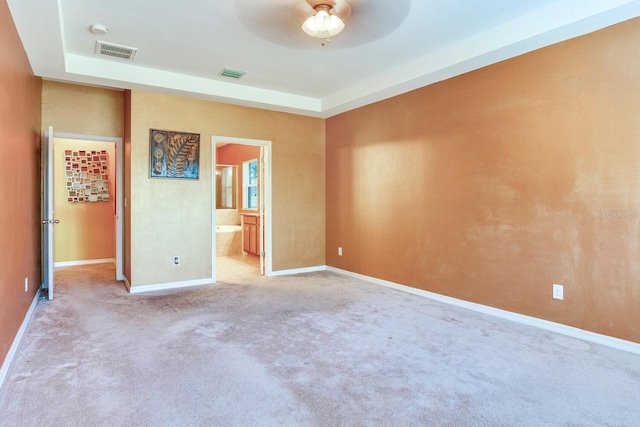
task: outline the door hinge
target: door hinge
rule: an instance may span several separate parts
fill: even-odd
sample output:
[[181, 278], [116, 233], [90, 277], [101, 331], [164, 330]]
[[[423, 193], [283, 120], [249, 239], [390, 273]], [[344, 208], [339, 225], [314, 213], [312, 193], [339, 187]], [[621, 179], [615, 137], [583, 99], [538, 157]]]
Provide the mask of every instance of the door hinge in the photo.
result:
[[263, 258], [265, 257], [265, 252], [263, 251], [260, 252], [260, 257]]

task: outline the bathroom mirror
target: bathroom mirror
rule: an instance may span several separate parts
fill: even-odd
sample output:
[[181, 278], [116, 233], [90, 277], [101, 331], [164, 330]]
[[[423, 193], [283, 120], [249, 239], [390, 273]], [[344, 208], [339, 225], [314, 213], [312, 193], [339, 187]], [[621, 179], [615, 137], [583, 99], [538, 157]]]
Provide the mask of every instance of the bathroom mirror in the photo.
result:
[[216, 165], [216, 209], [237, 209], [236, 201], [237, 197], [236, 183], [237, 179], [236, 166], [226, 165]]

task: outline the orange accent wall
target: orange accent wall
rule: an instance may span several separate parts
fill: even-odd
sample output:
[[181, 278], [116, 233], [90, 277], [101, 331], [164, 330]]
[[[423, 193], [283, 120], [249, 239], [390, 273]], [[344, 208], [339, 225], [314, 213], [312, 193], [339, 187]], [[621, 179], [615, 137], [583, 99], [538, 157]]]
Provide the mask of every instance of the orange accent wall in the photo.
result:
[[[5, 1], [0, 1], [0, 85], [0, 191], [0, 234], [2, 241], [0, 248], [0, 361], [4, 361], [7, 354], [41, 283], [40, 260], [40, 126], [41, 80], [34, 76]], [[29, 291], [24, 291], [24, 279], [29, 278]]]
[[[640, 20], [636, 19], [327, 119], [326, 126], [326, 178], [327, 182], [326, 257], [328, 265], [358, 273], [640, 343], [640, 95]], [[564, 285], [564, 301], [551, 299], [553, 283]], [[337, 256], [337, 246], [343, 247], [343, 256]]]

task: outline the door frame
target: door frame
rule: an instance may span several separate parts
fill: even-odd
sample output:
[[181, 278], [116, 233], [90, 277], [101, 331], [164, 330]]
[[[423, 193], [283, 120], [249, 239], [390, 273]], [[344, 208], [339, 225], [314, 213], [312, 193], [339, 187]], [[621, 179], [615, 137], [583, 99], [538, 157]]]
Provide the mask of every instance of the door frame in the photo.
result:
[[211, 175], [212, 185], [211, 195], [212, 199], [211, 207], [212, 211], [211, 226], [211, 269], [212, 267], [211, 279], [212, 283], [216, 283], [216, 235], [215, 231], [216, 217], [215, 171], [216, 159], [216, 147], [218, 143], [223, 143], [256, 146], [260, 146], [263, 154], [265, 174], [264, 172], [264, 183], [261, 183], [261, 190], [264, 196], [259, 208], [259, 212], [263, 215], [264, 239], [263, 244], [261, 249], [264, 253], [265, 276], [270, 276], [272, 273], [272, 212], [272, 141], [268, 140], [253, 139], [213, 135], [211, 138], [211, 147], [212, 171]]
[[42, 283], [40, 288], [47, 291], [46, 299], [53, 300], [54, 296], [54, 244], [53, 240], [55, 223], [53, 206], [54, 202], [53, 169], [53, 148], [54, 142], [53, 133], [53, 127], [49, 126], [45, 132], [43, 137], [41, 149], [41, 171], [42, 175], [41, 180], [42, 186], [41, 205], [42, 240]]
[[56, 132], [54, 128], [53, 136], [53, 140], [58, 139], [69, 139], [113, 143], [115, 144], [116, 160], [116, 195], [115, 199], [116, 209], [116, 225], [115, 223], [116, 239], [115, 248], [116, 252], [115, 256], [116, 264], [116, 280], [120, 281], [124, 280], [123, 267], [123, 169], [123, 139], [118, 137], [112, 137], [91, 135]]

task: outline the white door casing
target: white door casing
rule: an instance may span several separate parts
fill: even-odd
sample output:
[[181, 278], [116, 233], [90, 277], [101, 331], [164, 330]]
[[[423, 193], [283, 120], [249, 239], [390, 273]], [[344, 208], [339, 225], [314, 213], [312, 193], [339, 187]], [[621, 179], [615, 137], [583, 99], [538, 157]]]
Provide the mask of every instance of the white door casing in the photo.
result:
[[42, 206], [43, 246], [43, 288], [48, 290], [47, 299], [52, 300], [54, 296], [54, 247], [53, 243], [54, 233], [54, 225], [58, 221], [54, 219], [53, 201], [53, 128], [51, 125], [45, 133], [45, 137], [42, 144], [42, 161], [43, 189]]

